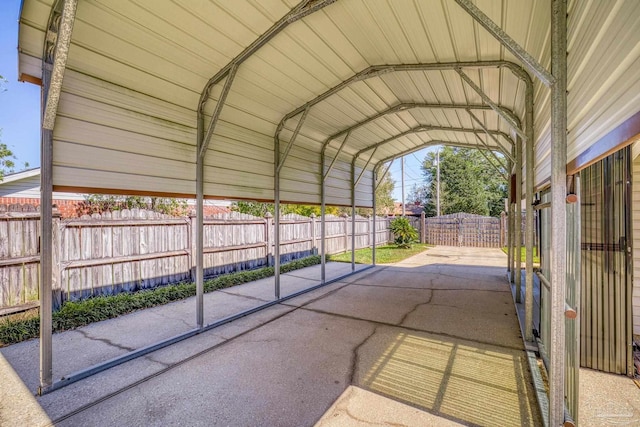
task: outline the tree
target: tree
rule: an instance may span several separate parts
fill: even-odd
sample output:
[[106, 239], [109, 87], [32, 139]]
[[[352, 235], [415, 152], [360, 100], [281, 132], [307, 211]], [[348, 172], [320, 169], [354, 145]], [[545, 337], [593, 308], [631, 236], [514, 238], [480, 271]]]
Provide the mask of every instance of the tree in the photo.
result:
[[[394, 201], [392, 194], [395, 185], [390, 175], [387, 175], [378, 187], [376, 191], [376, 209], [378, 215], [387, 214], [393, 211]], [[243, 201], [237, 201], [232, 204], [231, 210], [260, 217], [265, 216], [267, 212], [274, 214], [275, 211], [273, 203], [267, 203]], [[304, 216], [309, 216], [313, 214], [320, 216], [321, 210], [319, 205], [281, 204], [280, 210], [283, 215], [292, 213]], [[338, 215], [344, 213], [351, 214], [351, 207], [346, 207], [326, 206], [325, 212], [329, 215]], [[356, 213], [362, 215], [367, 215], [371, 214], [371, 209], [363, 208], [357, 208]]]
[[375, 194], [376, 200], [376, 214], [381, 215], [388, 214], [393, 212], [394, 206], [394, 199], [392, 195], [393, 191], [395, 187], [395, 183], [391, 176], [391, 174], [387, 174], [383, 179], [381, 183], [379, 184]]
[[100, 213], [133, 208], [144, 209], [174, 216], [183, 216], [187, 214], [187, 201], [182, 199], [156, 197], [136, 196], [126, 196], [91, 194], [85, 196], [85, 200], [77, 205], [77, 213], [79, 216], [87, 214]]
[[[446, 146], [440, 152], [440, 198], [441, 214], [447, 214], [462, 212], [482, 215], [499, 216], [503, 205], [502, 201], [506, 196], [506, 182], [496, 171], [491, 163], [476, 149], [456, 148]], [[437, 165], [435, 152], [429, 152], [426, 157], [422, 166], [427, 188], [425, 210], [427, 216], [434, 216], [436, 212], [436, 173]]]
[[411, 188], [407, 196], [407, 203], [412, 204], [416, 204], [421, 206], [425, 206], [430, 196], [430, 190], [428, 185], [424, 183], [420, 184], [415, 183]]
[[[264, 217], [268, 213], [274, 214], [275, 208], [273, 203], [268, 203], [244, 201], [236, 201], [231, 206], [231, 210], [259, 217]], [[317, 205], [282, 204], [280, 204], [280, 210], [282, 215], [291, 214], [295, 214], [308, 217], [314, 214], [320, 216], [321, 207]], [[326, 206], [325, 212], [332, 215], [336, 215], [340, 213], [339, 208], [332, 206]]]

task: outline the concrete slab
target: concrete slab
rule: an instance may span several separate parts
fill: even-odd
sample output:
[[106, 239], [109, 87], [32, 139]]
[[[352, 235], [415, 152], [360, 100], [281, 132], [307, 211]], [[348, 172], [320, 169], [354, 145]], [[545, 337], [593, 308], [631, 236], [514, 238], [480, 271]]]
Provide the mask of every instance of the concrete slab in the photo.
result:
[[630, 378], [625, 376], [610, 374], [589, 369], [581, 368], [579, 374], [580, 390], [579, 418], [580, 426], [598, 427], [613, 426], [640, 426], [640, 387]]
[[[0, 419], [34, 421], [28, 425], [42, 425], [52, 421], [59, 425], [223, 425], [268, 426], [361, 425], [377, 422], [407, 425], [540, 425], [521, 341], [516, 340], [520, 329], [506, 310], [501, 292], [509, 294], [506, 280], [496, 284], [493, 270], [507, 259], [490, 256], [487, 266], [478, 261], [488, 250], [464, 251], [457, 255], [451, 248], [433, 248], [428, 258], [424, 253], [396, 265], [370, 269], [240, 319], [96, 375], [32, 401], [30, 405], [0, 404]], [[137, 313], [53, 337], [61, 352], [54, 362], [66, 368], [94, 361], [102, 353], [114, 354], [189, 326], [194, 314], [189, 301]], [[206, 295], [207, 319], [213, 319], [263, 303], [262, 297], [271, 298], [273, 279], [269, 279]], [[35, 388], [37, 381], [37, 343], [32, 341], [0, 350], [0, 369], [13, 374], [13, 388]], [[305, 288], [319, 270], [318, 266], [283, 277], [283, 282], [295, 289]], [[350, 264], [331, 263], [328, 277], [350, 271]], [[459, 263], [458, 267], [442, 266], [445, 255]], [[439, 277], [438, 271], [450, 272], [453, 277]]]
[[374, 425], [391, 426], [395, 425], [402, 426], [420, 426], [445, 427], [462, 426], [463, 424], [420, 410], [411, 406], [369, 391], [350, 385], [319, 421], [314, 426], [319, 427], [366, 427]]

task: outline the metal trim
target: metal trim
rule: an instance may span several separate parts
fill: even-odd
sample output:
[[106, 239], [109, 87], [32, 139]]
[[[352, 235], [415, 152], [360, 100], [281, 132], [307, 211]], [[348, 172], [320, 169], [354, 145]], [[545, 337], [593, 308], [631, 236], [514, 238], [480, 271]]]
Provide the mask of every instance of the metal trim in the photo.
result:
[[521, 61], [526, 65], [528, 69], [538, 77], [546, 86], [550, 86], [554, 84], [555, 80], [554, 76], [503, 30], [469, 0], [455, 0], [458, 5], [462, 8], [479, 24], [484, 28], [504, 46], [508, 50]]
[[337, 85], [330, 88], [323, 93], [287, 114], [283, 117], [277, 127], [275, 135], [278, 137], [286, 122], [293, 117], [299, 114], [305, 109], [313, 106], [324, 100], [353, 83], [392, 72], [411, 71], [429, 71], [454, 70], [466, 68], [476, 69], [487, 68], [507, 68], [513, 72], [516, 76], [527, 84], [531, 81], [529, 75], [519, 65], [509, 61], [498, 60], [496, 61], [482, 61], [438, 63], [422, 63], [406, 64], [384, 65], [374, 65], [366, 68], [348, 78]]
[[310, 107], [304, 110], [299, 121], [291, 138], [288, 143], [277, 167], [277, 171], [280, 172], [290, 152], [301, 129], [301, 128], [305, 121], [310, 110]]
[[[345, 137], [334, 157], [326, 172], [324, 171], [324, 167], [321, 173], [323, 181], [327, 179], [328, 176], [332, 170], [338, 158], [346, 144], [347, 140], [350, 136], [350, 132], [348, 132]], [[327, 140], [323, 146], [321, 155], [324, 156], [329, 143]]]
[[199, 148], [198, 154], [200, 157], [204, 157], [218, 121], [219, 117], [226, 102], [227, 97], [232, 85], [238, 68], [238, 64], [233, 64], [226, 76], [227, 80], [226, 80], [221, 94], [216, 104], [216, 106], [203, 140]]
[[[440, 126], [420, 125], [394, 136], [378, 142], [360, 150], [354, 155], [357, 158], [363, 153], [372, 149], [376, 149], [381, 146], [407, 135], [421, 132], [436, 131], [448, 131], [453, 132], [474, 133], [476, 134], [485, 132], [481, 130], [473, 128], [459, 128]], [[513, 142], [510, 137], [501, 131], [490, 131], [490, 133], [497, 135], [502, 136], [509, 141]], [[502, 152], [502, 147], [496, 147], [496, 151]]]
[[473, 148], [481, 150], [487, 150], [480, 145], [474, 144], [470, 144], [460, 143], [452, 141], [438, 140], [432, 140], [425, 143], [404, 151], [380, 160], [377, 162], [375, 167], [378, 168], [384, 163], [412, 153], [420, 150], [427, 147], [437, 145], [445, 145], [464, 148]]
[[513, 161], [513, 157], [509, 154], [507, 154], [507, 148], [503, 146], [495, 136], [489, 132], [488, 128], [483, 124], [481, 120], [468, 109], [465, 109], [472, 119], [484, 130], [488, 137], [489, 137], [499, 146], [503, 148], [503, 153], [509, 158]]
[[[48, 130], [53, 130], [66, 66], [77, 7], [77, 0], [65, 0], [62, 9], [60, 20], [53, 18], [53, 22], [54, 28], [49, 27], [47, 33], [47, 37], [56, 29], [55, 47], [52, 53], [53, 67], [46, 86], [48, 92], [46, 99], [42, 124], [42, 128]], [[52, 11], [56, 10], [55, 6]]]
[[325, 143], [335, 139], [344, 134], [350, 132], [366, 125], [382, 117], [400, 112], [421, 108], [428, 109], [463, 109], [492, 110], [490, 106], [482, 105], [452, 104], [415, 103], [400, 103], [375, 114], [349, 127], [329, 136], [325, 141]]
[[520, 128], [514, 120], [507, 114], [492, 100], [485, 94], [479, 86], [475, 84], [471, 78], [460, 68], [456, 69], [462, 80], [468, 84], [483, 100], [485, 102], [504, 120], [508, 123], [511, 128], [521, 137], [526, 140], [526, 135]]

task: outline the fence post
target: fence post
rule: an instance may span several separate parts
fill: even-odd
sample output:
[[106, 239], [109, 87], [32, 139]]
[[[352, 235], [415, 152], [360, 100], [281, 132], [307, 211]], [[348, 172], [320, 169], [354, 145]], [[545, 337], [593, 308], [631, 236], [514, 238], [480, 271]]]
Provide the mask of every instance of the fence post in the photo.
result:
[[52, 289], [53, 293], [52, 298], [52, 306], [54, 311], [60, 308], [62, 304], [62, 289], [61, 268], [60, 264], [61, 256], [61, 220], [60, 222], [61, 214], [56, 205], [54, 205], [52, 215], [52, 251], [53, 249], [52, 258]]
[[426, 244], [426, 230], [425, 217], [425, 213], [423, 210], [420, 215], [420, 243], [424, 244], [425, 242]]
[[349, 237], [348, 230], [348, 214], [344, 213], [340, 215], [343, 219], [344, 233], [344, 252], [348, 251], [349, 249], [349, 242], [348, 235]]
[[367, 247], [372, 247], [372, 215], [368, 215], [367, 218]]
[[197, 229], [196, 224], [196, 210], [191, 210], [189, 214], [189, 220], [187, 223], [188, 244], [189, 252], [190, 278], [191, 282], [195, 284], [196, 278], [196, 255], [196, 238], [195, 233]]
[[267, 266], [274, 266], [274, 257], [273, 244], [274, 246], [273, 237], [273, 222], [272, 220], [273, 216], [269, 211], [265, 215], [265, 226], [266, 246], [266, 250]]
[[317, 250], [317, 245], [316, 238], [317, 240], [316, 231], [316, 217], [315, 213], [310, 214], [311, 238], [311, 244], [312, 242], [311, 250], [311, 254], [313, 255], [317, 255], [318, 251]]
[[505, 245], [506, 247], [505, 242], [506, 241], [505, 237], [506, 225], [505, 227], [506, 217], [506, 213], [502, 210], [500, 217], [501, 221], [500, 222], [500, 241], [499, 243], [502, 249]]

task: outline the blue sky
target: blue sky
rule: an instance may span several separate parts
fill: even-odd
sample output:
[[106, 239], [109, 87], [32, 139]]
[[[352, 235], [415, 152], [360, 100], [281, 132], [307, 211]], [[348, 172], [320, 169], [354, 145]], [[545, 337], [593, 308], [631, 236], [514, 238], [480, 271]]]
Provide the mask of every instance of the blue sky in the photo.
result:
[[[0, 136], [0, 142], [7, 144], [17, 158], [17, 169], [21, 169], [24, 162], [28, 162], [31, 167], [36, 167], [40, 165], [40, 87], [29, 83], [22, 83], [18, 81], [17, 48], [18, 24], [20, 0], [5, 0], [0, 18], [0, 74], [8, 81], [3, 85], [6, 90], [0, 93], [0, 128], [3, 132]], [[412, 186], [422, 181], [421, 163], [428, 149], [408, 155], [405, 159], [405, 193], [408, 195]], [[393, 195], [397, 201], [401, 201], [401, 162], [397, 159], [390, 170], [392, 177], [396, 183]]]
[[40, 162], [39, 146], [40, 140], [40, 120], [39, 116], [40, 94], [40, 88], [34, 84], [18, 82], [17, 49], [18, 24], [20, 1], [16, 0], [2, 1], [2, 11], [0, 15], [0, 74], [8, 81], [2, 85], [6, 90], [0, 93], [0, 128], [3, 132], [0, 136], [0, 141], [8, 145], [17, 158], [17, 169], [21, 169], [24, 162], [28, 162], [31, 167], [39, 166]]

